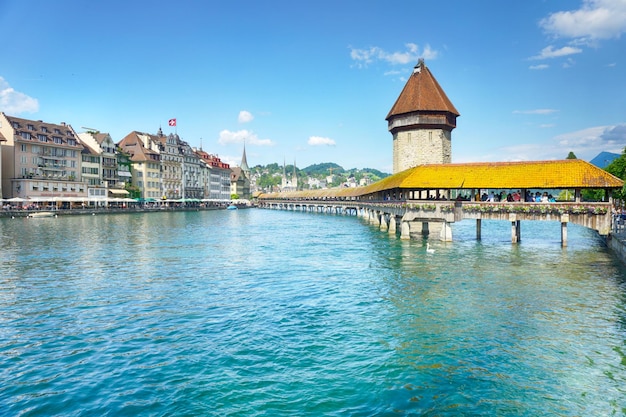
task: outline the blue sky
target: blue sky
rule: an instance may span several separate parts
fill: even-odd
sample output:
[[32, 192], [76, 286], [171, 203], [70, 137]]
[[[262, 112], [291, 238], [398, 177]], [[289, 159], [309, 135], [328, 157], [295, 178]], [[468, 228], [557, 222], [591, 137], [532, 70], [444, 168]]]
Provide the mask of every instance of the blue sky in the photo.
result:
[[[177, 132], [183, 140], [238, 165], [245, 141], [249, 165], [296, 162], [300, 168], [316, 163], [335, 162], [346, 168], [373, 168], [392, 172], [392, 139], [384, 119], [421, 56], [460, 113], [452, 138], [452, 162], [561, 159], [571, 150], [581, 159], [590, 160], [602, 151], [621, 153], [626, 142], [626, 0], [524, 1], [451, 0], [446, 2], [410, 1], [312, 1], [182, 0], [177, 2], [56, 0], [0, 0], [0, 39], [4, 40], [0, 62], [0, 109], [9, 115], [55, 123], [68, 122], [79, 132], [85, 127], [107, 132], [117, 141], [133, 130], [155, 133], [161, 125], [165, 133]], [[177, 128], [167, 126], [170, 118], [177, 118]]]

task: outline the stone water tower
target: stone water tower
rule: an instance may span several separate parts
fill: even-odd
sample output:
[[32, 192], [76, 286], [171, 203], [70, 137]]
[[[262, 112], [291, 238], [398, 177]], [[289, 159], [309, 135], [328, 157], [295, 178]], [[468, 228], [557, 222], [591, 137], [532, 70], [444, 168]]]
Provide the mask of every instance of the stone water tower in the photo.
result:
[[394, 174], [419, 165], [451, 163], [451, 132], [456, 126], [456, 118], [460, 115], [421, 58], [413, 72], [386, 118], [389, 130], [393, 136], [393, 170]]

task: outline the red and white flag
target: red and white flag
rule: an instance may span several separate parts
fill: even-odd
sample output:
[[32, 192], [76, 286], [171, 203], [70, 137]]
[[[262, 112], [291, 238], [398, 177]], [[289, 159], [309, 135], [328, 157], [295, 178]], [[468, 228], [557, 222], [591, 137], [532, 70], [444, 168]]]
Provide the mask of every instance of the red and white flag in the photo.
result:
[[169, 119], [168, 124], [170, 126], [176, 126], [176, 118], [172, 118], [174, 119]]

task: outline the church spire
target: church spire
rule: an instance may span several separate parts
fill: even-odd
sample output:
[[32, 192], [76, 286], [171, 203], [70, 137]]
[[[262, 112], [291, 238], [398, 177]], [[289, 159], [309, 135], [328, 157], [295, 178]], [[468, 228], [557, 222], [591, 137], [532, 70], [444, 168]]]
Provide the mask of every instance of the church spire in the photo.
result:
[[240, 168], [245, 172], [249, 172], [250, 170], [248, 166], [246, 154], [245, 143], [244, 141], [242, 160], [241, 161]]

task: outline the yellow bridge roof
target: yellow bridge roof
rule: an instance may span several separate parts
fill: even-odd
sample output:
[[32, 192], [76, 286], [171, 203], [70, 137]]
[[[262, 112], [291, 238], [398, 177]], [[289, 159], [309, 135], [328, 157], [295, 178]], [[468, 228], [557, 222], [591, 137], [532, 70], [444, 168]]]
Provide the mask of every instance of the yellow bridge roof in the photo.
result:
[[537, 188], [542, 189], [593, 188], [619, 188], [623, 186], [623, 181], [607, 172], [585, 161], [577, 159], [563, 160], [514, 162], [497, 162], [458, 164], [424, 165], [409, 169], [410, 174], [399, 182], [399, 188], [423, 188], [456, 189], [464, 188], [505, 189]]
[[360, 196], [393, 189], [565, 189], [590, 188], [594, 189], [613, 188], [621, 188], [625, 184], [622, 180], [588, 162], [577, 159], [562, 160], [514, 162], [491, 162], [479, 163], [422, 165], [406, 170], [383, 179], [366, 187], [330, 189], [267, 194], [263, 194], [260, 198], [307, 198], [316, 199], [340, 197]]

